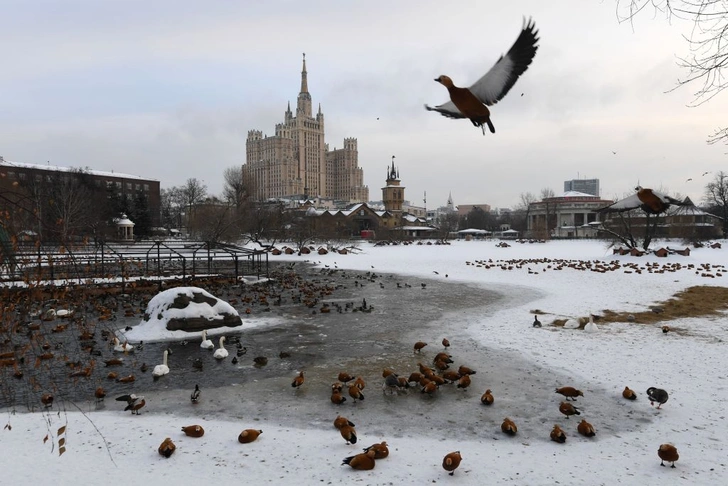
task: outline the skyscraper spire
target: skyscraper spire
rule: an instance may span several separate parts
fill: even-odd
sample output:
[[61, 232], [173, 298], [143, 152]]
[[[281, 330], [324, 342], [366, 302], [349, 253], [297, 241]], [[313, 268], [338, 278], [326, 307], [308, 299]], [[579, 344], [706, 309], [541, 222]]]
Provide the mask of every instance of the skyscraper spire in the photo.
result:
[[305, 57], [305, 53], [303, 53], [303, 63], [301, 75], [301, 90], [298, 96], [297, 103], [297, 113], [301, 113], [306, 116], [311, 117], [312, 112], [311, 105], [311, 96], [308, 91], [307, 76], [306, 64]]
[[301, 76], [301, 93], [308, 93], [307, 76], [306, 62], [305, 57], [305, 53], [303, 53], [303, 60]]

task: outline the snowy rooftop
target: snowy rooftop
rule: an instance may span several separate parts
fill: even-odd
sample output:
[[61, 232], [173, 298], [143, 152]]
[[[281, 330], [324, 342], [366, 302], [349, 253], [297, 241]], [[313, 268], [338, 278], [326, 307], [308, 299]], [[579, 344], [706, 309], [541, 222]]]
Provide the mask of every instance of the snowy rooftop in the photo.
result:
[[[11, 167], [51, 171], [58, 172], [68, 172], [78, 170], [78, 168], [70, 167], [65, 167], [53, 165], [34, 164], [2, 160], [0, 165]], [[128, 179], [136, 179], [141, 180], [156, 181], [156, 179], [134, 175], [111, 171], [111, 172], [83, 168], [84, 172], [94, 175], [108, 177], [114, 177]]]

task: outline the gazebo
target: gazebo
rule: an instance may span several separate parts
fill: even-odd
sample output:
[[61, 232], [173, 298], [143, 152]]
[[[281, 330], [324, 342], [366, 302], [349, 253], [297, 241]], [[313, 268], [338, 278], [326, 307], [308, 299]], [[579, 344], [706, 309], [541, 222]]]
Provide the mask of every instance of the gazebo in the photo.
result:
[[120, 218], [116, 221], [117, 229], [117, 235], [120, 240], [127, 241], [134, 241], [134, 228], [135, 224], [130, 220], [126, 214], [122, 214]]

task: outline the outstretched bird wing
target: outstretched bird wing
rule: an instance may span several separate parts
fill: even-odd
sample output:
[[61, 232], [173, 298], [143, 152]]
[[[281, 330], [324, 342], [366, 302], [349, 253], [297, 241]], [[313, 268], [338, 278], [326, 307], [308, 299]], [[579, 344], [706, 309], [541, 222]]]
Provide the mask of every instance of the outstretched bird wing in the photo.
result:
[[[524, 25], [518, 38], [506, 55], [501, 57], [490, 70], [468, 89], [485, 105], [494, 105], [503, 98], [513, 86], [517, 80], [526, 70], [532, 61], [538, 48], [536, 44], [539, 40], [537, 36], [538, 32], [533, 21], [529, 19]], [[427, 111], [436, 111], [449, 118], [466, 118], [451, 100], [443, 104], [433, 107], [425, 105]]]
[[[647, 212], [655, 213], [644, 203], [646, 202], [640, 199], [637, 193], [636, 193], [605, 207], [597, 210], [597, 212], [622, 212], [634, 209], [641, 208]], [[685, 206], [691, 204], [688, 202], [679, 200], [659, 192], [649, 189], [648, 191], [663, 202], [669, 205]]]
[[124, 401], [126, 402], [130, 405], [134, 403], [138, 398], [137, 396], [133, 394], [128, 394], [130, 395], [124, 395], [120, 396], [115, 399], [117, 401]]
[[524, 26], [518, 38], [505, 56], [501, 56], [489, 71], [468, 89], [485, 105], [494, 105], [505, 96], [513, 86], [519, 77], [525, 72], [532, 61], [537, 51], [538, 33], [532, 20], [524, 21]]
[[644, 203], [638, 198], [637, 194], [633, 194], [625, 198], [603, 208], [598, 209], [597, 212], [622, 212], [627, 211], [641, 207]]
[[425, 109], [429, 111], [434, 111], [438, 112], [444, 116], [450, 118], [457, 119], [466, 118], [458, 109], [452, 101], [449, 101], [443, 104], [433, 107], [425, 104]]

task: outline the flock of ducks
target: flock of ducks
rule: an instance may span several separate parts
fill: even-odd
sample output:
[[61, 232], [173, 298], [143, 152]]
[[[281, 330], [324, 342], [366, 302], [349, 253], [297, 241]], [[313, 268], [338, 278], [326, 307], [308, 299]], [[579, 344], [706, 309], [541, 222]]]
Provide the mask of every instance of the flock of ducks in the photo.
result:
[[586, 271], [601, 273], [616, 272], [620, 271], [625, 274], [640, 274], [645, 273], [659, 274], [683, 272], [687, 271], [708, 278], [720, 278], [727, 272], [724, 265], [704, 263], [700, 264], [673, 262], [660, 263], [656, 262], [628, 262], [617, 260], [606, 261], [602, 260], [578, 260], [543, 258], [532, 258], [530, 259], [496, 259], [465, 261], [466, 265], [487, 270], [499, 270], [508, 271], [527, 270], [529, 275], [536, 275], [550, 271], [561, 271], [565, 270]]
[[[443, 386], [454, 385], [453, 389], [468, 390], [476, 371], [461, 364], [455, 371], [452, 358], [448, 351], [450, 340], [442, 339], [443, 350], [435, 354], [431, 367], [418, 362], [418, 370], [401, 376], [388, 368], [382, 371], [384, 393], [407, 393], [417, 389], [424, 398], [439, 393]], [[596, 271], [613, 271], [620, 267], [614, 264], [603, 267], [590, 262], [531, 260], [511, 261], [502, 262], [482, 261], [467, 264], [489, 268], [501, 268], [505, 270], [540, 264], [551, 271], [566, 268]], [[290, 298], [311, 308], [323, 309], [322, 300], [335, 288], [327, 284], [302, 282], [300, 278], [290, 277], [284, 287], [291, 292]], [[342, 371], [331, 388], [330, 402], [339, 406], [347, 401], [347, 396], [355, 402], [364, 401], [365, 380]], [[354, 469], [365, 470], [374, 468], [375, 460], [388, 457], [389, 451], [385, 441], [366, 448], [363, 453], [347, 457], [341, 463]], [[572, 402], [583, 396], [582, 392], [572, 387], [561, 387], [555, 391], [565, 397], [559, 405], [559, 411], [568, 418], [582, 413]], [[244, 303], [268, 307], [271, 300], [274, 306], [284, 298], [282, 294], [260, 289], [255, 296], [245, 296], [240, 299]], [[126, 403], [124, 410], [138, 416], [147, 403], [144, 396], [129, 393], [115, 399]], [[354, 425], [339, 415], [334, 424], [347, 444], [356, 444], [358, 439]], [[225, 345], [225, 336], [221, 337], [217, 349], [203, 330], [200, 345], [201, 349], [214, 350], [215, 359], [226, 359], [229, 355]], [[122, 342], [112, 333], [106, 333], [114, 352], [129, 355], [139, 349], [127, 342]], [[463, 458], [459, 450], [445, 455], [442, 467], [452, 476]], [[662, 466], [666, 461], [674, 463], [679, 457], [676, 449], [671, 444], [662, 444], [658, 452]], [[658, 403], [658, 409], [669, 399], [666, 390], [650, 387], [647, 392], [651, 404]], [[169, 373], [168, 359], [169, 351], [164, 349], [162, 363], [155, 366], [152, 374], [156, 379]], [[514, 437], [519, 431], [514, 419], [506, 416], [501, 425], [501, 432]], [[263, 431], [254, 429], [246, 429], [237, 437], [240, 443], [254, 442]], [[166, 438], [159, 447], [159, 454], [169, 458], [177, 448], [171, 438]], [[577, 426], [577, 432], [586, 437], [595, 437], [595, 427], [584, 419]], [[182, 430], [188, 437], [201, 437], [204, 433], [202, 425], [183, 426]], [[550, 433], [550, 439], [560, 443], [566, 442], [566, 433], [556, 424]], [[657, 268], [649, 264], [644, 267], [645, 271], [675, 271], [692, 267], [673, 265]], [[495, 400], [492, 390], [488, 389], [479, 397], [483, 406], [492, 406]], [[299, 371], [290, 384], [295, 389], [299, 389], [306, 383], [304, 371]], [[372, 271], [363, 278], [355, 276], [356, 287], [363, 286], [366, 281], [374, 281], [379, 276]], [[119, 377], [114, 371], [107, 376], [121, 383], [132, 383], [135, 379], [133, 374]], [[49, 408], [53, 406], [54, 398], [49, 392], [41, 395], [42, 406]], [[124, 362], [123, 358], [114, 357], [103, 361], [106, 367], [121, 366]], [[428, 343], [419, 340], [412, 348], [416, 355], [423, 355]], [[100, 385], [94, 392], [95, 401], [102, 402], [107, 393]], [[198, 403], [202, 394], [197, 384], [190, 396], [191, 403]], [[636, 394], [628, 387], [621, 393], [625, 399], [636, 400]], [[82, 324], [82, 334], [93, 335], [93, 329]], [[261, 356], [255, 359], [256, 364], [266, 364], [267, 358]], [[113, 312], [99, 314], [107, 319], [113, 319]], [[339, 312], [356, 309], [348, 305]], [[533, 326], [541, 326], [536, 315]], [[88, 352], [95, 352], [94, 346], [89, 346]], [[361, 308], [369, 307], [364, 299]], [[86, 369], [78, 365], [77, 373]], [[706, 271], [717, 269], [701, 268]], [[15, 362], [6, 365], [19, 365]], [[7, 360], [16, 358], [2, 357]]]

